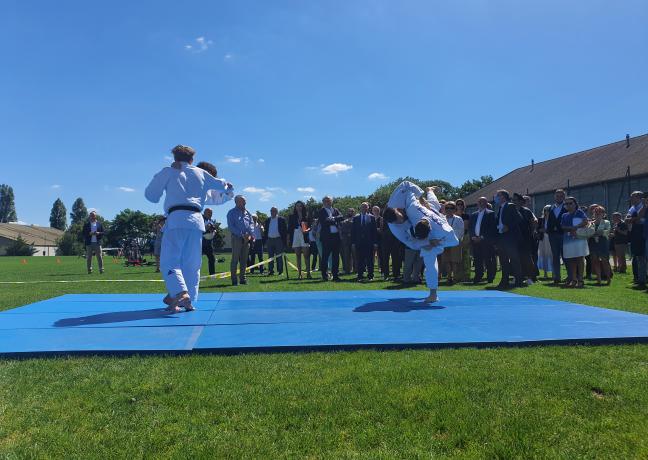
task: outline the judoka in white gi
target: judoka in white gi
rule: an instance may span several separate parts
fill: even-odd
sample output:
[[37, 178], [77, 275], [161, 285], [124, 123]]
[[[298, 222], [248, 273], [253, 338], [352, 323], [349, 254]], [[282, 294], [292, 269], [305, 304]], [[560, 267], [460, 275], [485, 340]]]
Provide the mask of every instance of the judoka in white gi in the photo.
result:
[[198, 297], [200, 273], [202, 262], [202, 236], [205, 230], [202, 210], [208, 199], [220, 203], [226, 201], [233, 191], [233, 186], [222, 179], [216, 178], [202, 169], [192, 166], [195, 150], [189, 146], [178, 145], [172, 151], [175, 160], [174, 167], [166, 167], [156, 174], [145, 190], [145, 197], [156, 204], [165, 193], [164, 211], [168, 215], [163, 235], [160, 267], [170, 297], [167, 310], [179, 312], [181, 307], [188, 311], [193, 310]]
[[440, 205], [432, 186], [427, 189], [427, 200], [422, 189], [409, 181], [403, 181], [393, 192], [388, 202], [384, 217], [395, 237], [411, 249], [419, 250], [426, 266], [425, 277], [430, 293], [425, 302], [435, 302], [439, 299], [437, 295], [438, 285], [438, 266], [437, 257], [442, 253], [444, 248], [458, 245], [459, 241], [450, 225], [440, 211]]

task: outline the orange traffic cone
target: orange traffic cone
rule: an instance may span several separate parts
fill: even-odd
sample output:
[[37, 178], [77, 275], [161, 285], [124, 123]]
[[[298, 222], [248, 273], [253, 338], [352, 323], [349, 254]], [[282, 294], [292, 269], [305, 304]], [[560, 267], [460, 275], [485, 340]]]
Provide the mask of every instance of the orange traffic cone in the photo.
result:
[[27, 260], [26, 259], [22, 259], [21, 264], [25, 265], [27, 264]]

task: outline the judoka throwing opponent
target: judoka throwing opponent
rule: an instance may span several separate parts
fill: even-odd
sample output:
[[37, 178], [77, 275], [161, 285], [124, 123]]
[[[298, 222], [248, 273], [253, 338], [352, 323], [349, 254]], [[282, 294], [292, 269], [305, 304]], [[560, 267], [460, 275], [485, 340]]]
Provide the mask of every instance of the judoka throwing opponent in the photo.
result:
[[177, 313], [183, 308], [187, 311], [193, 310], [198, 297], [202, 256], [202, 237], [205, 230], [202, 210], [208, 199], [210, 204], [223, 203], [233, 193], [233, 186], [222, 179], [217, 178], [200, 168], [192, 166], [195, 150], [189, 146], [177, 145], [172, 151], [175, 162], [173, 167], [166, 167], [156, 174], [145, 190], [145, 196], [149, 201], [157, 203], [165, 192], [164, 210], [168, 217], [163, 235], [160, 267], [169, 295], [165, 302], [170, 306], [166, 309]]
[[411, 182], [404, 180], [393, 192], [388, 202], [384, 217], [395, 237], [411, 249], [419, 250], [426, 267], [425, 276], [427, 285], [430, 290], [430, 294], [424, 301], [430, 303], [438, 301], [437, 291], [438, 287], [438, 269], [437, 256], [441, 254], [445, 247], [457, 246], [459, 242], [452, 228], [440, 211], [441, 206], [432, 187], [427, 188], [427, 198], [422, 189]]

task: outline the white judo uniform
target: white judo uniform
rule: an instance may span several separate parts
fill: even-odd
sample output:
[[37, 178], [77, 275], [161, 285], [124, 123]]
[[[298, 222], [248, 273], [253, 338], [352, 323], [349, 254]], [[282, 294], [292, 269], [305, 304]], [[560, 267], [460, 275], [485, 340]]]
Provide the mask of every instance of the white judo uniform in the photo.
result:
[[[429, 190], [426, 199], [433, 209], [429, 209], [420, 203], [419, 199], [424, 193], [420, 187], [408, 181], [403, 181], [393, 192], [387, 205], [388, 207], [405, 209], [408, 221], [402, 224], [390, 223], [389, 226], [394, 236], [411, 249], [419, 250], [426, 267], [425, 276], [428, 289], [438, 289], [438, 265], [437, 258], [443, 251], [445, 247], [457, 246], [459, 242], [452, 228], [448, 223], [445, 217], [439, 212], [440, 204], [435, 194]], [[413, 226], [423, 219], [427, 220], [430, 224], [430, 232], [427, 239], [416, 239], [413, 234]], [[432, 240], [439, 240], [439, 244], [427, 249]]]
[[[169, 296], [175, 296], [184, 291], [188, 292], [192, 303], [197, 302], [202, 261], [202, 239], [205, 228], [201, 212], [205, 204], [222, 204], [233, 196], [233, 190], [228, 188], [225, 179], [215, 178], [203, 170], [183, 162], [180, 169], [166, 167], [156, 174], [145, 190], [145, 196], [150, 202], [158, 203], [163, 193], [165, 194], [164, 208], [167, 218], [162, 240], [160, 266]], [[175, 210], [169, 213], [170, 209], [177, 206], [189, 206], [196, 210]]]

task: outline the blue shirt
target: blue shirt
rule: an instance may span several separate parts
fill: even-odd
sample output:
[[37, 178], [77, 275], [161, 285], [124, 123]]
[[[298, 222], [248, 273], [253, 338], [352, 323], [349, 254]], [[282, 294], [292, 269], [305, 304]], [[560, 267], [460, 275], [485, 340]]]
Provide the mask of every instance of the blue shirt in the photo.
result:
[[[579, 209], [572, 214], [568, 213], [563, 214], [561, 220], [561, 227], [573, 227], [580, 224], [585, 220], [587, 220], [587, 215], [581, 210]], [[564, 234], [565, 239], [574, 239], [574, 237], [568, 233]], [[574, 221], [576, 218], [576, 224]]]
[[242, 237], [245, 235], [252, 235], [254, 230], [254, 225], [252, 216], [250, 212], [246, 210], [242, 211], [239, 208], [235, 207], [228, 212], [227, 217], [228, 228], [233, 236]]

